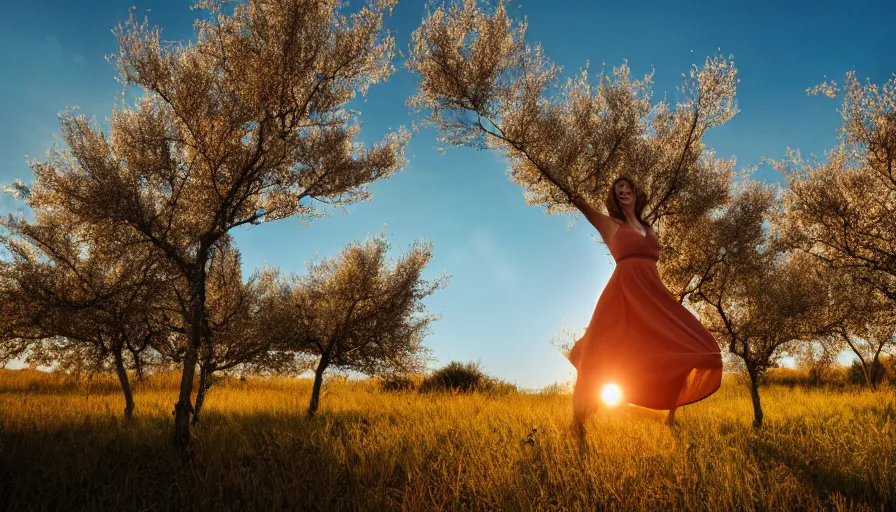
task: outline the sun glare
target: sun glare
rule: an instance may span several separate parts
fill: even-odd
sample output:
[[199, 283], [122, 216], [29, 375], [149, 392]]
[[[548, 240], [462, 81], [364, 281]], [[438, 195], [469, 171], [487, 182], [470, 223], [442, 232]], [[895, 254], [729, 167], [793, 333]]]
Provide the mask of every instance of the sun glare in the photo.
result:
[[603, 402], [610, 406], [614, 406], [618, 404], [621, 400], [622, 395], [622, 391], [620, 387], [613, 383], [607, 383], [604, 387], [601, 393], [601, 398]]

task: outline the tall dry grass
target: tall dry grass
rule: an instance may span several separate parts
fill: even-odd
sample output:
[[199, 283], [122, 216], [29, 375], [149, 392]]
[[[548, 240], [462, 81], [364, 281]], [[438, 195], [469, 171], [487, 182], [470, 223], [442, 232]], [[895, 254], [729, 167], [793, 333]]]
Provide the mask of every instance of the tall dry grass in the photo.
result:
[[0, 508], [16, 510], [372, 510], [893, 510], [896, 500], [896, 392], [810, 389], [772, 385], [762, 390], [767, 426], [757, 431], [751, 427], [751, 407], [747, 389], [729, 380], [715, 396], [680, 411], [677, 429], [665, 428], [658, 414], [628, 407], [598, 412], [583, 445], [570, 432], [570, 396], [549, 393], [484, 395], [385, 393], [372, 381], [333, 382], [325, 388], [318, 417], [305, 417], [311, 382], [284, 379], [225, 381], [210, 391], [202, 422], [196, 429], [194, 460], [184, 464], [170, 445], [172, 407], [177, 395], [174, 375], [152, 379], [137, 385], [135, 420], [126, 425], [121, 418], [123, 403], [112, 381], [94, 382], [90, 393], [56, 376], [29, 371], [1, 371], [0, 376]]

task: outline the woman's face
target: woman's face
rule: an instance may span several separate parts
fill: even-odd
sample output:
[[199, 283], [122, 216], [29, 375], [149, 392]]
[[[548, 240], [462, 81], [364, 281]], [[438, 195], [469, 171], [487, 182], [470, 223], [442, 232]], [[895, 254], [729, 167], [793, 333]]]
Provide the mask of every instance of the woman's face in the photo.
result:
[[615, 194], [620, 206], [634, 206], [635, 198], [634, 191], [631, 186], [627, 181], [623, 180], [616, 184], [614, 188]]

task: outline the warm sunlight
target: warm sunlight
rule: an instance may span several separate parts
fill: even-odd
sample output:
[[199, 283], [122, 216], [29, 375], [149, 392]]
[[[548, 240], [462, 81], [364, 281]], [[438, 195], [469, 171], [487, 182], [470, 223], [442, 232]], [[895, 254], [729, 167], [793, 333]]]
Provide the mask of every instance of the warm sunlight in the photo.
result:
[[0, 495], [8, 510], [92, 509], [299, 510], [614, 509], [661, 512], [831, 509], [896, 510], [896, 47], [896, 0], [787, 2], [772, 0], [685, 3], [516, 0], [101, 0], [0, 1], [0, 68], [0, 184]]
[[620, 387], [613, 383], [607, 383], [604, 387], [601, 393], [601, 398], [603, 402], [610, 406], [614, 406], [620, 403], [622, 395], [622, 391]]

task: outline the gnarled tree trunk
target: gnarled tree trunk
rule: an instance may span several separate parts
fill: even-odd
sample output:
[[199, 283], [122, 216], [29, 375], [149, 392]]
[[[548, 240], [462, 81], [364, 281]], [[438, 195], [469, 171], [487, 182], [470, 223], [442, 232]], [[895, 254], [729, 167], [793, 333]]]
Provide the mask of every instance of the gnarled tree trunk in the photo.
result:
[[758, 387], [759, 374], [758, 370], [748, 367], [748, 372], [750, 379], [750, 387], [754, 416], [753, 426], [757, 428], [762, 427], [763, 417], [763, 413], [761, 405]]
[[123, 358], [122, 347], [118, 346], [113, 350], [116, 370], [117, 374], [125, 399], [125, 403], [124, 416], [126, 420], [130, 420], [133, 416], [134, 404], [133, 396]]
[[213, 369], [211, 365], [203, 364], [200, 369], [200, 375], [199, 386], [196, 399], [194, 415], [193, 414], [192, 424], [197, 424], [200, 420], [200, 416], [203, 406], [206, 393], [212, 384], [212, 375]]
[[205, 272], [205, 263], [200, 260], [197, 271], [191, 278], [192, 297], [190, 298], [189, 315], [187, 326], [187, 344], [183, 360], [183, 368], [178, 401], [175, 406], [174, 414], [175, 418], [174, 444], [181, 453], [187, 453], [191, 437], [190, 428], [190, 419], [194, 411], [191, 399], [193, 385], [198, 357], [198, 350], [203, 338], [203, 327], [205, 323], [205, 289], [206, 285]]
[[318, 409], [323, 375], [329, 363], [329, 352], [324, 352], [315, 371], [315, 377], [308, 412], [308, 416], [314, 416]]

